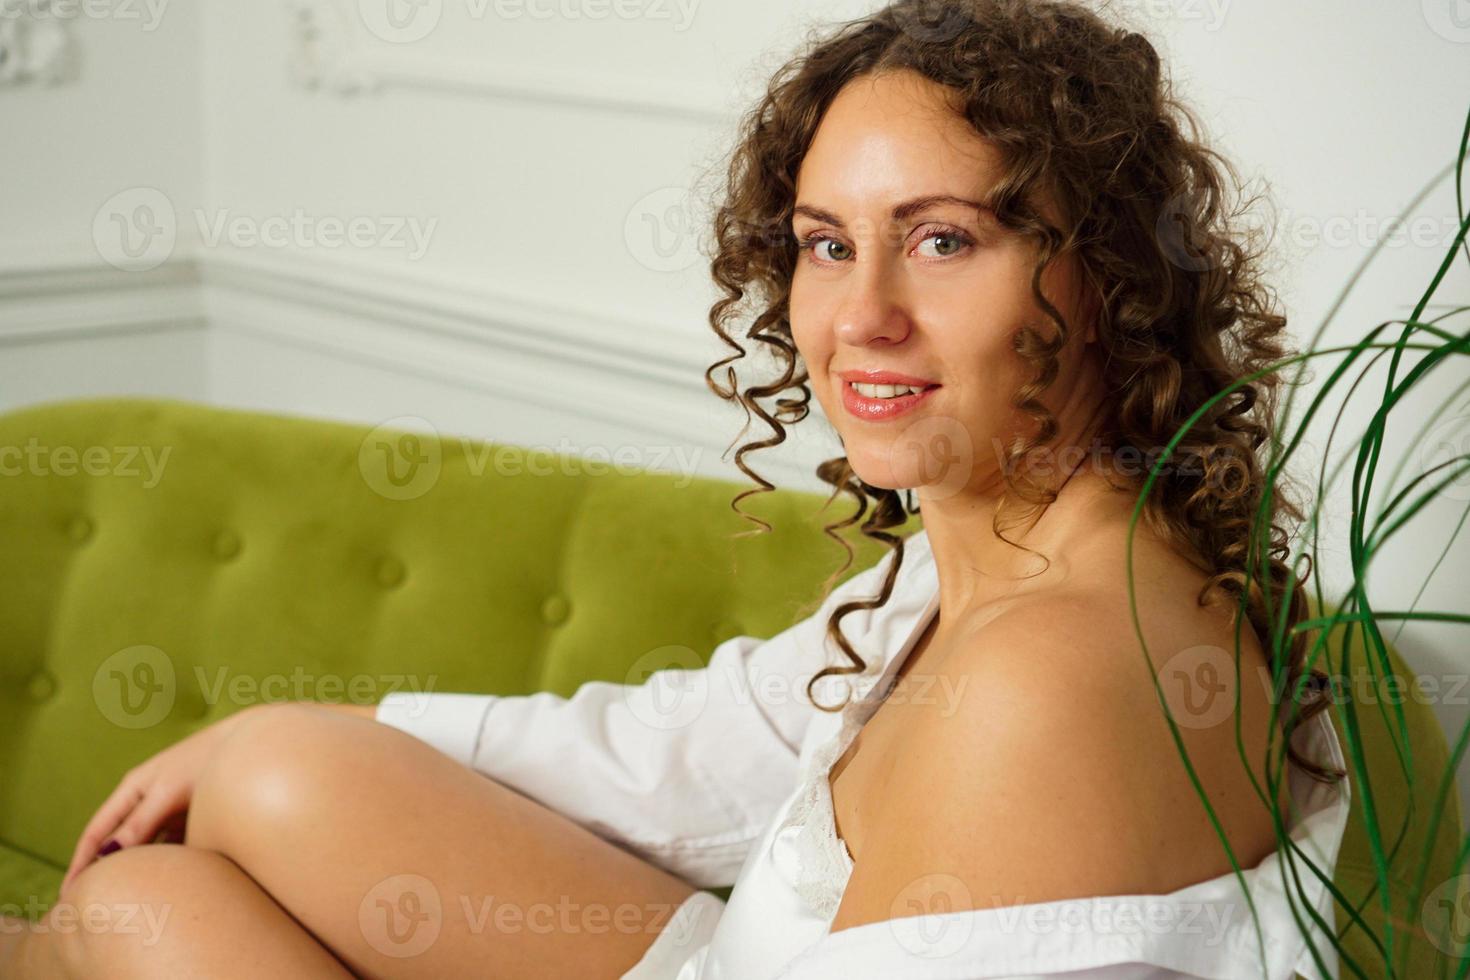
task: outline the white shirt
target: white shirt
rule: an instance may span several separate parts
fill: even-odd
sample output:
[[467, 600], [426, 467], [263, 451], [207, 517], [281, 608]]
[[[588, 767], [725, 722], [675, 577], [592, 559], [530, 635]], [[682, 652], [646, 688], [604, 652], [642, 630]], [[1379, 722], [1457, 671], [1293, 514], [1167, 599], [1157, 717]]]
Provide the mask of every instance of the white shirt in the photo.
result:
[[[833, 827], [827, 772], [881, 699], [862, 695], [883, 691], [938, 609], [938, 580], [925, 531], [909, 536], [891, 599], [877, 610], [857, 610], [842, 619], [843, 632], [870, 668], [855, 680], [853, 705], [837, 715], [818, 710], [806, 699], [806, 682], [822, 666], [846, 661], [825, 636], [826, 621], [837, 603], [877, 594], [893, 555], [839, 585], [813, 615], [767, 640], [739, 635], [718, 645], [704, 668], [659, 670], [641, 684], [585, 683], [569, 699], [547, 692], [519, 696], [394, 692], [380, 702], [376, 718], [418, 737], [475, 770], [524, 793], [701, 888], [735, 886], [708, 943], [691, 952], [678, 980], [806, 980], [853, 978], [1148, 980], [1185, 977], [1338, 980], [1337, 953], [1307, 907], [1334, 929], [1332, 897], [1307, 860], [1331, 878], [1347, 820], [1352, 792], [1346, 779], [1328, 786], [1289, 766], [1294, 852], [1275, 852], [1244, 873], [1259, 930], [1234, 872], [1163, 895], [1111, 896], [952, 912], [926, 912], [829, 932], [852, 862]], [[1309, 758], [1345, 769], [1335, 729], [1325, 711], [1298, 728], [1295, 745]], [[823, 704], [840, 703], [845, 686], [825, 687], [816, 685]], [[1326, 972], [1318, 968], [1295, 917], [1306, 923]]]

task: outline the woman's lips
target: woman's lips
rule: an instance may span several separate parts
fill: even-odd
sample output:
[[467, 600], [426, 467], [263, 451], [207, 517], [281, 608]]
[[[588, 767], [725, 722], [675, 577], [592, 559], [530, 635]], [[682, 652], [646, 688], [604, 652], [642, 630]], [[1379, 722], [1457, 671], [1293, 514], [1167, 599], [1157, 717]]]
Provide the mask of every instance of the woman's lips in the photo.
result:
[[859, 393], [850, 382], [842, 381], [842, 399], [844, 407], [851, 416], [867, 421], [885, 421], [899, 416], [911, 411], [941, 386], [936, 385], [919, 392], [887, 398], [869, 398]]

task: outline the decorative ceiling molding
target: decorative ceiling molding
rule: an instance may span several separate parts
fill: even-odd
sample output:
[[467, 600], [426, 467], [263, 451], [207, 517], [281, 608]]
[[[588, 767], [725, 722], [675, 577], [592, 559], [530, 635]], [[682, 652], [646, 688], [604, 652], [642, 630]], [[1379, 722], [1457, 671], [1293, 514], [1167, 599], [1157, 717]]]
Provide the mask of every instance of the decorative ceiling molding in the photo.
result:
[[72, 34], [72, 18], [63, 16], [55, 10], [53, 0], [30, 0], [25, 4], [5, 9], [0, 17], [0, 87], [31, 83], [53, 85], [71, 81], [76, 77], [77, 59], [76, 44]]
[[703, 124], [726, 124], [732, 109], [728, 95], [711, 86], [692, 85], [685, 81], [620, 77], [604, 71], [582, 72], [571, 66], [536, 67], [488, 64], [477, 61], [409, 54], [406, 45], [365, 50], [356, 17], [345, 10], [337, 0], [288, 0], [292, 23], [291, 74], [300, 85], [341, 95], [375, 94], [390, 86], [446, 91], [457, 93], [671, 117]]

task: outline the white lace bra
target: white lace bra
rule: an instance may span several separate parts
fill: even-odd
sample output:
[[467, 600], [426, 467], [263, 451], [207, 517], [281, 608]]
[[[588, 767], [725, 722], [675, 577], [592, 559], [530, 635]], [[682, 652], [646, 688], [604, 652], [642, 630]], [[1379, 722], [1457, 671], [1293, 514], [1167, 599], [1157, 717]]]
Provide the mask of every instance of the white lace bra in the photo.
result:
[[937, 595], [916, 625], [903, 649], [892, 660], [870, 659], [862, 673], [847, 676], [853, 696], [840, 710], [841, 722], [835, 734], [815, 748], [800, 772], [800, 785], [772, 843], [773, 851], [784, 852], [777, 862], [793, 872], [792, 888], [814, 914], [829, 922], [835, 917], [855, 864], [845, 843], [838, 837], [830, 781], [833, 766], [890, 692], [877, 689], [907, 658], [937, 611]]

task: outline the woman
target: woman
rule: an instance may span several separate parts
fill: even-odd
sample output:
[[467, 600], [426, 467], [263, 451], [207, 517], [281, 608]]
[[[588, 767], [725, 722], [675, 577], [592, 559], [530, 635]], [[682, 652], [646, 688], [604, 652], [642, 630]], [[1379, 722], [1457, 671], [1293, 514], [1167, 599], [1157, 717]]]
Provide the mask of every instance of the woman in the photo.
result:
[[[710, 368], [711, 386], [772, 426], [748, 450], [781, 441], [815, 396], [845, 449], [819, 473], [872, 512], [862, 528], [894, 550], [829, 594], [815, 614], [768, 642], [740, 636], [717, 647], [706, 670], [659, 672], [641, 686], [586, 684], [575, 696], [391, 695], [374, 711], [297, 705], [251, 708], [189, 738], [130, 773], [83, 833], [61, 899], [79, 906], [174, 911], [150, 942], [118, 929], [31, 934], [10, 944], [9, 976], [594, 976], [639, 978], [1004, 977], [1337, 976], [1333, 948], [1315, 928], [1310, 946], [1295, 920], [1332, 914], [1322, 881], [1306, 882], [1307, 910], [1286, 902], [1278, 844], [1286, 835], [1330, 877], [1351, 797], [1323, 699], [1276, 697], [1264, 641], [1273, 614], [1298, 622], [1305, 608], [1275, 524], [1270, 554], [1252, 556], [1249, 539], [1266, 482], [1256, 453], [1272, 429], [1274, 375], [1251, 382], [1203, 416], [1171, 455], [1161, 450], [1211, 396], [1283, 355], [1284, 330], [1238, 234], [1222, 219], [1219, 160], [1185, 129], [1188, 113], [1170, 99], [1152, 46], [1070, 2], [898, 2], [839, 30], [781, 69], [738, 139], [717, 224], [715, 331], [748, 317], [748, 335], [776, 355], [782, 374], [739, 390], [730, 359]], [[899, 491], [916, 495], [925, 529], [906, 539], [884, 532], [908, 518]], [[1308, 676], [1300, 643], [1280, 669], [1294, 692]], [[1150, 464], [1163, 461], [1137, 528], [1131, 518]], [[1266, 516], [1301, 516], [1277, 495]], [[182, 831], [183, 844], [148, 844], [161, 831]], [[794, 389], [773, 417], [759, 402]], [[1264, 764], [1287, 745], [1291, 772]], [[699, 889], [734, 884], [728, 904]]]

